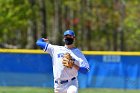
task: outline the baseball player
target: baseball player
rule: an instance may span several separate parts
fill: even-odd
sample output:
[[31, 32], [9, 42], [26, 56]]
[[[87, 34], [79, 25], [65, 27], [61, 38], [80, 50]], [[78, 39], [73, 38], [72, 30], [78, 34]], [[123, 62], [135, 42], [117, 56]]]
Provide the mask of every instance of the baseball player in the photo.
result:
[[53, 67], [54, 83], [54, 92], [57, 93], [78, 93], [78, 81], [77, 79], [78, 71], [85, 74], [89, 71], [89, 65], [85, 57], [79, 49], [75, 47], [73, 43], [75, 39], [75, 34], [73, 30], [66, 30], [64, 33], [64, 39], [65, 45], [63, 46], [53, 45], [49, 43], [45, 42], [49, 40], [42, 38], [37, 40], [36, 44], [46, 52], [47, 52], [51, 55], [53, 63]]

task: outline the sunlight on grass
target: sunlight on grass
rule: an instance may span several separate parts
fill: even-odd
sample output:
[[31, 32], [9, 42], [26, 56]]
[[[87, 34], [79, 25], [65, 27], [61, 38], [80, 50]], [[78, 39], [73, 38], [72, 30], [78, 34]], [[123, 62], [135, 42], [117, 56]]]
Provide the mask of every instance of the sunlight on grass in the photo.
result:
[[[0, 87], [0, 93], [54, 93], [52, 88], [46, 88], [32, 87]], [[124, 90], [118, 89], [120, 90], [116, 89], [96, 89], [90, 88], [88, 89], [81, 89], [80, 88], [79, 93], [140, 93], [140, 90]]]

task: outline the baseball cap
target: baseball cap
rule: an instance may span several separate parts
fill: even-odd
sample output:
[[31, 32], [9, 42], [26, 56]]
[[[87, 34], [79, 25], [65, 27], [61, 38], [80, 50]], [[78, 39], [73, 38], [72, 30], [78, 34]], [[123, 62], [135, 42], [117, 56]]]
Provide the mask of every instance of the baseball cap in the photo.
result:
[[67, 35], [75, 36], [75, 34], [73, 30], [67, 30], [64, 32], [64, 36]]

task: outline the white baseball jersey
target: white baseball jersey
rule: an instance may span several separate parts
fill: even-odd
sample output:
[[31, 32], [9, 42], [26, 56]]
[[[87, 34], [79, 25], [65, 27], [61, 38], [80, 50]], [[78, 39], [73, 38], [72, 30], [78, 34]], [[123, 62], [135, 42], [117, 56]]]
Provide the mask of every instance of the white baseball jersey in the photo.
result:
[[72, 68], [68, 68], [64, 66], [63, 67], [62, 60], [63, 54], [68, 53], [70, 53], [72, 57], [75, 61], [74, 62], [75, 64], [81, 67], [82, 66], [83, 68], [83, 66], [87, 68], [89, 68], [89, 65], [85, 57], [78, 48], [74, 48], [70, 49], [65, 46], [59, 46], [50, 44], [46, 44], [46, 46], [44, 50], [45, 51], [49, 53], [51, 55], [53, 64], [53, 68], [54, 80], [66, 80], [70, 79], [74, 77], [77, 77], [78, 73], [78, 72], [74, 67]]

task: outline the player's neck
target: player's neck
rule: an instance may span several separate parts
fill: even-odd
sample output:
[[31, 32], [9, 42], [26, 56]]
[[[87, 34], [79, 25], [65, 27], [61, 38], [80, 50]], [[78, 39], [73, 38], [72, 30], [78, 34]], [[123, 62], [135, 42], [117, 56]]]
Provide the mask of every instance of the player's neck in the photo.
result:
[[74, 46], [73, 44], [72, 44], [70, 45], [66, 45], [64, 46], [70, 49], [75, 47]]

